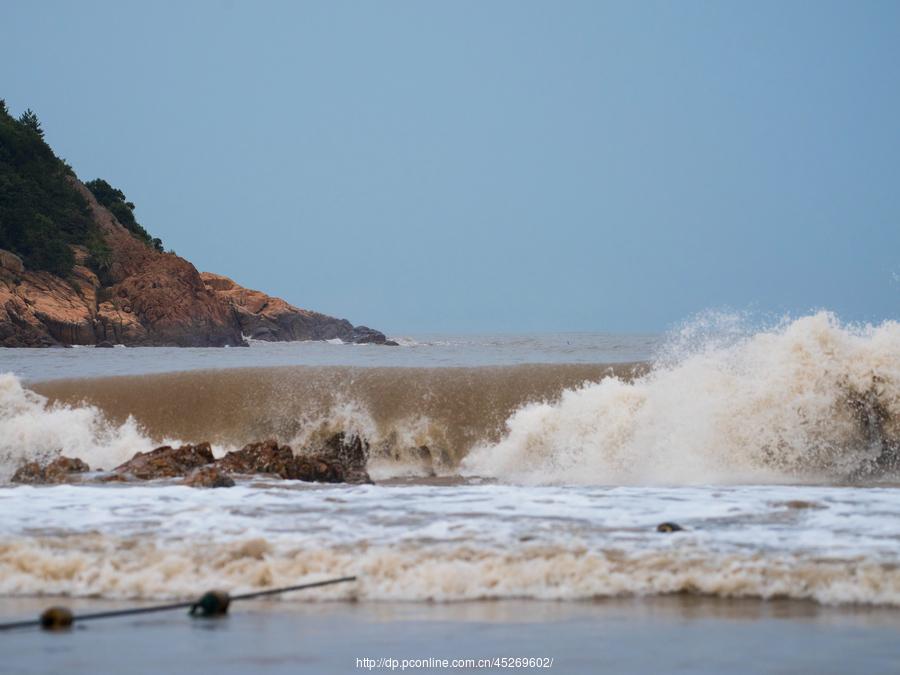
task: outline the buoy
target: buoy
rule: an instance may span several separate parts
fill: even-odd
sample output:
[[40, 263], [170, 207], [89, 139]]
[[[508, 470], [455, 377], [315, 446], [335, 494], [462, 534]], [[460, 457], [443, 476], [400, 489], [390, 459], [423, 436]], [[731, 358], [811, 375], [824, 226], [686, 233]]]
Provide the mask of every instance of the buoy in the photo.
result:
[[672, 522], [665, 522], [657, 525], [657, 532], [668, 533], [682, 531], [685, 529], [676, 523]]
[[231, 599], [228, 593], [224, 591], [213, 590], [206, 593], [195, 603], [191, 607], [189, 612], [191, 616], [208, 617], [222, 616], [226, 614], [230, 603]]
[[345, 576], [321, 581], [251, 592], [232, 596], [223, 591], [209, 591], [194, 602], [180, 602], [162, 605], [132, 608], [75, 615], [66, 607], [51, 607], [44, 611], [38, 619], [0, 623], [0, 631], [41, 626], [44, 630], [61, 630], [69, 628], [76, 622], [137, 615], [188, 608], [191, 616], [212, 617], [226, 615], [231, 601], [257, 598], [276, 595], [293, 591], [297, 591], [355, 581], [356, 576]]
[[74, 618], [72, 612], [66, 607], [55, 606], [47, 609], [40, 615], [40, 624], [42, 629], [52, 631], [66, 630], [72, 627]]

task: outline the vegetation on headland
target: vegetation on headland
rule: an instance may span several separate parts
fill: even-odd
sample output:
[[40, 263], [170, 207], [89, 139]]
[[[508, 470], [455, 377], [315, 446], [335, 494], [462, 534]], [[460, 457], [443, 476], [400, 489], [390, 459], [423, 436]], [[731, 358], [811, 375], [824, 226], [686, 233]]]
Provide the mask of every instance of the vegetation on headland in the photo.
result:
[[100, 204], [110, 210], [120, 223], [124, 226], [136, 237], [161, 252], [163, 251], [162, 240], [152, 237], [136, 220], [134, 214], [135, 205], [128, 200], [122, 191], [113, 187], [105, 180], [98, 178], [85, 183]]
[[[110, 251], [98, 227], [93, 221], [87, 202], [70, 181], [76, 175], [68, 164], [56, 156], [44, 139], [44, 133], [37, 115], [29, 109], [17, 119], [10, 114], [4, 101], [0, 98], [0, 248], [12, 251], [21, 257], [26, 267], [33, 270], [46, 270], [61, 276], [69, 274], [76, 261], [70, 245], [83, 245], [89, 253], [88, 263], [99, 275], [110, 265]], [[119, 221], [138, 239], [158, 250], [162, 250], [161, 240], [152, 237], [134, 218], [134, 204], [127, 201], [124, 194], [100, 178], [86, 184], [100, 203], [110, 209]]]

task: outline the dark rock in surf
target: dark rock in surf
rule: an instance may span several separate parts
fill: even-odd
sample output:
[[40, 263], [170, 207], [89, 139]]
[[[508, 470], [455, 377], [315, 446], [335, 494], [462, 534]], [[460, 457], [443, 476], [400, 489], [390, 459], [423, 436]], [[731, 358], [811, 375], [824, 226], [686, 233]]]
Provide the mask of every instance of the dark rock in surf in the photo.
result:
[[39, 462], [29, 462], [20, 466], [14, 473], [10, 480], [12, 483], [33, 484], [40, 484], [45, 483], [44, 468]]
[[80, 459], [61, 456], [43, 466], [37, 462], [30, 462], [20, 467], [11, 478], [11, 482], [26, 484], [58, 484], [67, 482], [90, 470], [89, 466]]
[[235, 482], [232, 478], [219, 468], [214, 465], [207, 465], [194, 470], [182, 481], [182, 485], [200, 488], [225, 488], [234, 486]]
[[381, 332], [370, 328], [366, 326], [355, 326], [349, 340], [357, 344], [373, 344], [397, 346], [397, 343], [387, 340], [386, 336]]
[[286, 445], [281, 446], [273, 439], [247, 445], [240, 450], [230, 452], [216, 463], [217, 468], [227, 473], [246, 474], [272, 474], [284, 479], [312, 482], [343, 483], [372, 483], [365, 467], [368, 454], [368, 444], [357, 436], [346, 437], [342, 432], [328, 438], [320, 448], [295, 456], [291, 447]]
[[340, 480], [335, 482], [360, 483], [373, 483], [367, 472], [367, 465], [369, 453], [369, 444], [358, 435], [350, 435], [340, 432], [329, 437], [324, 443], [321, 448], [313, 452], [310, 456], [324, 462], [336, 465], [339, 469]]
[[209, 442], [195, 445], [188, 444], [175, 449], [170, 446], [163, 446], [146, 453], [138, 452], [131, 460], [113, 469], [118, 473], [126, 473], [143, 480], [184, 476], [199, 467], [215, 462]]
[[850, 482], [859, 482], [881, 478], [885, 476], [900, 473], [900, 439], [888, 431], [892, 425], [891, 415], [888, 407], [879, 392], [883, 391], [884, 379], [878, 375], [873, 375], [870, 389], [863, 392], [852, 390], [848, 393], [846, 403], [870, 449], [878, 449], [878, 455], [873, 458], [867, 458], [847, 477]]
[[242, 474], [256, 474], [261, 473], [278, 475], [282, 478], [293, 478], [295, 457], [290, 446], [279, 446], [276, 440], [270, 439], [265, 441], [248, 444], [240, 450], [227, 453], [226, 456], [216, 462], [216, 467], [224, 472]]
[[656, 528], [657, 532], [664, 533], [670, 533], [682, 531], [685, 529], [676, 523], [672, 522], [665, 522], [660, 524]]
[[127, 474], [123, 473], [110, 472], [97, 476], [93, 482], [103, 483], [122, 482], [120, 483], [130, 482], [134, 479]]

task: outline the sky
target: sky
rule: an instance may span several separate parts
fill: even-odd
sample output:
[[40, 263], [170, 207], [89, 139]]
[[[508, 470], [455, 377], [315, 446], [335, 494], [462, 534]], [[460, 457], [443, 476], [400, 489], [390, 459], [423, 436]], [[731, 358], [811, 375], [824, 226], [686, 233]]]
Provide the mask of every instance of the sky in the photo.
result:
[[900, 296], [900, 2], [601, 2], [597, 1], [291, 2], [223, 0], [182, 2], [6, 1], [0, 26], [0, 94], [15, 115], [29, 107], [39, 114], [48, 141], [84, 181], [101, 176], [127, 193], [143, 226], [203, 271], [214, 271], [297, 304], [396, 334], [422, 332], [662, 331], [698, 312], [723, 309], [797, 315], [826, 307], [848, 321], [873, 322], [897, 318]]

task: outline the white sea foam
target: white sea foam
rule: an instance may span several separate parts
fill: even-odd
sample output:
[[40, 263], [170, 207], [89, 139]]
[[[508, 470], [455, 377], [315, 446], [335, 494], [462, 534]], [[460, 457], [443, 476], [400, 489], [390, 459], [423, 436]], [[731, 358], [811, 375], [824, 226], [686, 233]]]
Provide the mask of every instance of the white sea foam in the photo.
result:
[[110, 424], [97, 408], [87, 405], [73, 406], [49, 405], [46, 399], [24, 388], [16, 376], [0, 373], [0, 480], [7, 479], [18, 466], [26, 461], [43, 460], [58, 454], [82, 458], [93, 467], [111, 468], [132, 456], [136, 451], [149, 449], [153, 442], [130, 417], [121, 425]]
[[[900, 571], [897, 545], [899, 509], [894, 490], [814, 487], [640, 488], [567, 488], [488, 485], [377, 487], [308, 487], [283, 482], [277, 487], [238, 486], [229, 490], [204, 491], [181, 487], [109, 486], [105, 487], [0, 488], [0, 593], [94, 595], [106, 597], [158, 598], [191, 597], [212, 586], [238, 591], [350, 574], [360, 577], [356, 584], [313, 591], [287, 599], [433, 600], [446, 601], [497, 598], [583, 599], [606, 596], [688, 592], [720, 596], [809, 598], [820, 602], [900, 605]], [[687, 531], [669, 535], [655, 532], [661, 520], [677, 520]]]
[[833, 315], [823, 312], [742, 338], [735, 330], [710, 330], [702, 322], [687, 325], [650, 373], [631, 382], [612, 377], [565, 392], [558, 401], [525, 405], [508, 419], [506, 436], [498, 443], [478, 445], [463, 462], [463, 472], [508, 480], [547, 483], [688, 483], [841, 478], [877, 458], [885, 442], [900, 442], [900, 324], [892, 321], [876, 326], [842, 326]]

